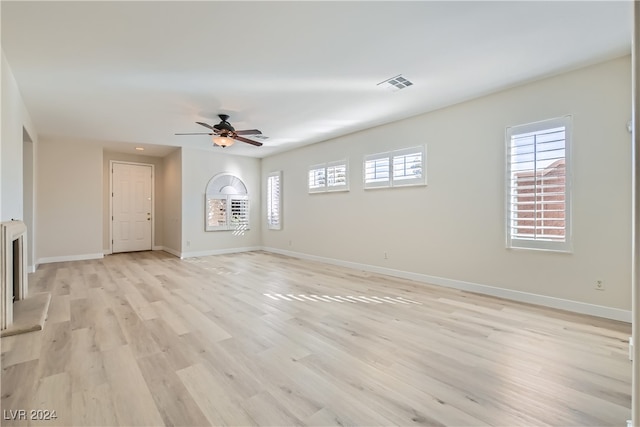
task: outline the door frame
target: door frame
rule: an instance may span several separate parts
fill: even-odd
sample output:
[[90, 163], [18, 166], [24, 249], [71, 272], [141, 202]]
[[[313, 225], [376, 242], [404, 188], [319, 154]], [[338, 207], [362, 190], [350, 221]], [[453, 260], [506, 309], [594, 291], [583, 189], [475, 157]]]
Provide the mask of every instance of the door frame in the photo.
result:
[[109, 197], [109, 216], [112, 217], [109, 221], [109, 250], [112, 255], [113, 251], [113, 178], [113, 168], [114, 164], [124, 164], [142, 166], [147, 166], [151, 167], [151, 243], [151, 250], [155, 250], [155, 171], [154, 164], [128, 161], [110, 160], [109, 167], [109, 193], [112, 193]]

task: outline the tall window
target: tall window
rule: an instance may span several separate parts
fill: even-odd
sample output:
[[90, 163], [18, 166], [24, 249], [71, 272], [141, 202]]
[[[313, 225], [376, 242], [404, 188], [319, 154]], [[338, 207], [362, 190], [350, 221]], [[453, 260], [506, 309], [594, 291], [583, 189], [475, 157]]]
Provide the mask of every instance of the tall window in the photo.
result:
[[268, 175], [267, 180], [267, 221], [268, 229], [273, 229], [277, 230], [281, 229], [282, 225], [281, 211], [282, 207], [281, 189], [282, 171], [274, 172]]
[[426, 183], [425, 168], [425, 155], [426, 151], [425, 146], [419, 146], [410, 148], [377, 154], [367, 155], [364, 160], [364, 188], [393, 187], [407, 185], [423, 185]]
[[508, 247], [565, 251], [571, 250], [570, 229], [570, 198], [569, 165], [571, 126], [571, 116], [507, 128], [507, 243]]
[[349, 191], [348, 172], [348, 165], [347, 160], [341, 160], [312, 166], [308, 170], [308, 189], [310, 193], [333, 191]]

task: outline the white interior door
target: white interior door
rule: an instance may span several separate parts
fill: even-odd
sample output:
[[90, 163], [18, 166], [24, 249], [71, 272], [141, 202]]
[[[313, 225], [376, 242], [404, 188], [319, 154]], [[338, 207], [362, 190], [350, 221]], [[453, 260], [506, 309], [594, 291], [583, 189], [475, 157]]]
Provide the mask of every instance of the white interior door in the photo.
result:
[[146, 165], [130, 164], [113, 162], [112, 168], [112, 253], [123, 252], [152, 250], [152, 166]]

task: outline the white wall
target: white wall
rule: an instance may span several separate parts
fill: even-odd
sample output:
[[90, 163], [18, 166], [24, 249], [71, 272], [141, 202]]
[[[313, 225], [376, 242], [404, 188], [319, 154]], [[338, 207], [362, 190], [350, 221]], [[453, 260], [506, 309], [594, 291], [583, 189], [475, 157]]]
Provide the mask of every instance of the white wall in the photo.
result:
[[23, 201], [23, 128], [27, 130], [32, 139], [34, 144], [37, 144], [37, 135], [25, 106], [9, 64], [2, 51], [1, 58], [1, 118], [0, 153], [0, 221], [7, 221], [13, 219], [23, 219], [24, 212]]
[[39, 263], [77, 259], [101, 258], [103, 253], [103, 167], [101, 146], [80, 141], [72, 142], [42, 139], [38, 149], [37, 158], [38, 165], [36, 226], [39, 238], [36, 244], [36, 254]]
[[111, 217], [110, 206], [111, 193], [110, 188], [111, 172], [110, 167], [111, 161], [131, 162], [136, 163], [150, 164], [154, 166], [154, 238], [153, 243], [154, 247], [158, 247], [163, 246], [164, 220], [164, 196], [163, 198], [164, 175], [163, 168], [164, 162], [163, 158], [158, 157], [124, 153], [105, 150], [103, 154], [103, 248], [105, 253], [111, 253], [110, 232]]
[[[220, 149], [200, 150], [182, 148], [182, 201], [182, 251], [185, 256], [232, 251], [247, 248], [259, 247], [261, 243], [261, 225], [260, 206], [261, 202], [260, 163], [259, 159], [223, 154]], [[250, 229], [240, 235], [236, 234], [231, 231], [204, 231], [205, 193], [207, 184], [212, 177], [223, 172], [230, 173], [237, 176], [243, 181], [247, 188], [250, 206]]]
[[[630, 136], [625, 125], [631, 117], [631, 66], [629, 56], [525, 85], [430, 113], [263, 159], [262, 177], [275, 170], [283, 170], [283, 230], [277, 231], [262, 228], [263, 246], [280, 251], [439, 278], [440, 282], [492, 286], [515, 294], [522, 292], [624, 310], [630, 310], [631, 286], [631, 187]], [[505, 127], [562, 116], [573, 114], [573, 253], [566, 254], [505, 249]], [[363, 155], [418, 145], [427, 144], [427, 187], [363, 190], [362, 180]], [[347, 193], [307, 194], [307, 167], [312, 164], [349, 158], [351, 191]], [[604, 280], [606, 291], [595, 291], [595, 280]], [[267, 216], [263, 206], [261, 218]]]
[[28, 270], [32, 272], [35, 268], [35, 252], [36, 232], [34, 219], [35, 215], [35, 185], [37, 169], [35, 162], [35, 156], [38, 138], [28, 112], [25, 106], [9, 64], [8, 64], [3, 51], [1, 55], [0, 78], [1, 117], [0, 134], [0, 222], [15, 219], [23, 220], [27, 227]]
[[182, 239], [182, 150], [178, 149], [163, 158], [164, 182], [163, 187], [164, 215], [163, 246], [165, 250], [179, 257], [182, 249], [181, 243]]

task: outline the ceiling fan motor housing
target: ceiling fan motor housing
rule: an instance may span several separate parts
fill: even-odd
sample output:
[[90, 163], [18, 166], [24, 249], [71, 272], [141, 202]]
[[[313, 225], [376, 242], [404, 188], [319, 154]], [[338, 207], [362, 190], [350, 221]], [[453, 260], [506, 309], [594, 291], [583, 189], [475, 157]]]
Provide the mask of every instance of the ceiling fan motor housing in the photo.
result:
[[222, 119], [220, 123], [214, 126], [217, 129], [222, 131], [233, 132], [235, 131], [234, 127], [226, 120], [230, 117], [229, 116], [225, 114], [219, 114], [219, 118]]

